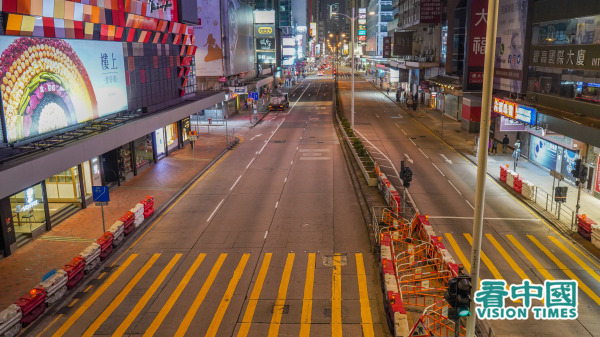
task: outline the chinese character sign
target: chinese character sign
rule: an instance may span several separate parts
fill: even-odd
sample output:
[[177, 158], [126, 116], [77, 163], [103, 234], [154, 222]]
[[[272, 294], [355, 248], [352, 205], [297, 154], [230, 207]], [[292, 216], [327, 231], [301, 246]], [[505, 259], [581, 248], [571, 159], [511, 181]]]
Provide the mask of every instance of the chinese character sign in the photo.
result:
[[595, 70], [600, 70], [600, 45], [553, 45], [551, 46], [532, 46], [532, 50], [530, 58], [530, 66], [539, 66], [559, 68]]
[[7, 140], [11, 142], [32, 137], [128, 109], [122, 43], [116, 42], [0, 36], [1, 65], [0, 80], [2, 84], [3, 103]]
[[482, 72], [485, 59], [485, 48], [487, 43], [486, 38], [487, 21], [488, 9], [487, 10], [488, 0], [473, 0], [470, 10], [470, 22], [468, 44], [468, 55], [469, 55], [467, 68], [469, 73], [468, 78], [468, 83], [467, 87], [471, 89], [479, 87], [483, 80], [476, 77], [471, 76], [473, 72]]
[[[535, 320], [573, 320], [578, 318], [578, 283], [574, 280], [547, 280], [542, 284], [534, 284], [526, 278], [521, 284], [513, 284], [509, 286], [505, 280], [489, 279], [481, 281], [481, 287], [474, 294], [478, 319], [490, 319], [527, 320], [531, 314]], [[509, 300], [520, 305], [507, 306], [505, 300]]]
[[[509, 92], [514, 92], [518, 93], [522, 92], [523, 67], [524, 59], [523, 60], [528, 7], [528, 0], [500, 0], [499, 5], [497, 37], [496, 42], [496, 52], [494, 76], [494, 88]], [[546, 54], [537, 56], [542, 57], [555, 59], [556, 55]]]

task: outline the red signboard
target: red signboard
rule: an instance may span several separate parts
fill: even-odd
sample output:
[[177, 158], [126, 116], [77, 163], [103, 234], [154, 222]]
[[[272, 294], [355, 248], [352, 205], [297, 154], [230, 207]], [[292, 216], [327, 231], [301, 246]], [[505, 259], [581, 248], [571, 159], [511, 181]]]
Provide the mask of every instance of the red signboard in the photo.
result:
[[473, 0], [470, 10], [470, 24], [468, 44], [468, 84], [475, 84], [477, 86], [483, 83], [483, 70], [485, 58], [486, 37], [488, 4], [488, 0]]
[[595, 192], [600, 193], [600, 156], [598, 156], [598, 160], [596, 164], [596, 177]]
[[220, 76], [219, 78], [219, 82], [226, 82], [227, 80], [228, 79], [224, 76]]
[[421, 0], [420, 7], [420, 23], [423, 24], [427, 23], [428, 24], [433, 24], [440, 23], [441, 21], [442, 7], [441, 0]]
[[494, 100], [493, 111], [497, 113], [516, 120], [517, 104], [512, 102], [501, 99], [494, 97]]

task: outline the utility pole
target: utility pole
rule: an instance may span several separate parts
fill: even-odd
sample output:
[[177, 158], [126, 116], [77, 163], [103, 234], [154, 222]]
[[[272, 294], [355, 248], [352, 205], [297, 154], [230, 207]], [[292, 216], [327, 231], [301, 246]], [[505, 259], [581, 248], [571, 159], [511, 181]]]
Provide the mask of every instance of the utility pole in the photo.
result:
[[[492, 101], [493, 77], [494, 69], [498, 14], [499, 0], [488, 0], [488, 13], [487, 18], [486, 41], [485, 53], [483, 86], [479, 141], [476, 191], [472, 240], [471, 263], [471, 281], [473, 285], [471, 292], [477, 291], [479, 284], [480, 259], [483, 227], [485, 188], [488, 154], [487, 147], [489, 140], [489, 131], [491, 115]], [[468, 316], [465, 337], [474, 337], [476, 321], [476, 315]], [[475, 304], [473, 300], [470, 303], [470, 312], [475, 313]]]

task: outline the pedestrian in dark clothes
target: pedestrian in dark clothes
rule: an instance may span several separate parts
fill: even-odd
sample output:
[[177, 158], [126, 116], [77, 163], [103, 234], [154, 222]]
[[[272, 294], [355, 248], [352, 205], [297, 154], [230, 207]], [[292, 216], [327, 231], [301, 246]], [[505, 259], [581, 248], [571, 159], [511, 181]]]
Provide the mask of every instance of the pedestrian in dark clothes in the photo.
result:
[[502, 153], [507, 153], [507, 149], [510, 141], [507, 135], [505, 135], [502, 141]]
[[497, 154], [497, 150], [498, 142], [496, 139], [493, 139], [492, 144], [491, 153], [493, 154]]

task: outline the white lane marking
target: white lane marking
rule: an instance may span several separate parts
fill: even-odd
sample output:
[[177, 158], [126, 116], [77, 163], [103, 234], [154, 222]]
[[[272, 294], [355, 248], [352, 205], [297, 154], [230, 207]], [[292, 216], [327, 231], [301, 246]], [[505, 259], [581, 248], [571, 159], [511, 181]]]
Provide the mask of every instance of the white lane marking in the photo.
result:
[[288, 182], [287, 181], [287, 176], [284, 180], [284, 183]]
[[452, 161], [445, 156], [444, 154], [440, 154], [444, 159], [447, 163], [452, 164]]
[[376, 114], [376, 117], [379, 118], [379, 116], [380, 115]]
[[394, 124], [399, 128], [401, 127], [395, 122]]
[[419, 150], [425, 157], [429, 159], [429, 157], [422, 151], [423, 150], [419, 148]]
[[432, 162], [432, 165], [438, 170], [441, 175], [445, 177], [445, 174], [435, 165], [436, 164]]
[[279, 207], [278, 206], [278, 200], [275, 205], [275, 208]]
[[416, 146], [416, 144], [413, 140], [409, 138], [410, 142], [414, 145]]
[[297, 151], [298, 149], [298, 145], [296, 149]]
[[292, 160], [290, 165], [293, 165], [293, 161]]
[[207, 222], [211, 222], [210, 221], [215, 214], [223, 203], [225, 199], [222, 199], [220, 203], [219, 203], [215, 209], [211, 214], [207, 220]]
[[458, 195], [462, 195], [462, 194], [450, 180], [447, 181], [452, 185], [452, 187], [460, 194]]
[[[484, 217], [485, 220], [493, 220], [514, 221], [534, 221], [538, 222], [543, 220], [540, 219], [532, 218], [492, 218]], [[475, 218], [473, 217], [469, 217], [449, 216], [431, 216], [430, 214], [429, 218], [440, 219], [458, 219], [471, 220]]]
[[258, 137], [262, 136], [262, 134], [259, 134], [254, 136], [249, 140], [252, 140]]
[[265, 240], [268, 234], [268, 231], [266, 231], [264, 237]]
[[242, 176], [240, 175], [231, 187], [230, 190], [231, 191], [232, 191], [241, 178]]
[[392, 169], [392, 167], [383, 165], [379, 165], [379, 167], [387, 168]]
[[329, 149], [302, 149], [304, 150], [299, 150], [299, 152], [328, 152], [331, 150]]
[[406, 132], [402, 129], [401, 130], [404, 134], [405, 135], [407, 136]]
[[285, 117], [280, 124], [279, 124], [275, 130], [275, 132], [268, 138], [270, 139], [265, 140], [265, 144], [263, 146], [258, 152], [257, 154], [263, 153], [262, 152], [268, 143], [272, 138], [275, 134], [275, 133], [281, 126], [285, 120]]
[[407, 155], [409, 154], [404, 153], [404, 155], [408, 161], [412, 164], [414, 161]]
[[252, 159], [248, 164], [246, 167], [246, 169], [248, 169], [255, 159], [256, 158], [252, 158]]
[[469, 206], [473, 209], [474, 209], [474, 207], [469, 201], [465, 199], [465, 200]]
[[327, 160], [331, 159], [331, 157], [301, 157], [300, 160]]

